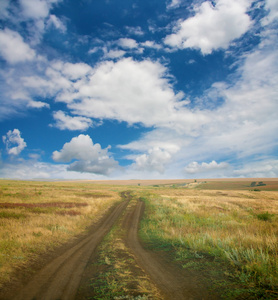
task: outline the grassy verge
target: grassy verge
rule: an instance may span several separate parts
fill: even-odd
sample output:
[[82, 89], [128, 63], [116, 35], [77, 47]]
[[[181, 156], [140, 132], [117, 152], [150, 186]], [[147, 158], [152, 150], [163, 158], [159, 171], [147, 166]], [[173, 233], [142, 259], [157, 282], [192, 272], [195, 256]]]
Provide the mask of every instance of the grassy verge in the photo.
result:
[[204, 191], [179, 188], [169, 189], [164, 188], [143, 196], [146, 203], [146, 213], [141, 225], [140, 235], [150, 247], [172, 252], [173, 258], [185, 268], [198, 270], [206, 275], [207, 280], [213, 290], [221, 290], [223, 299], [276, 299], [278, 294], [278, 251], [277, 247], [278, 227], [278, 220], [277, 215], [278, 209], [277, 192], [227, 191]]
[[39, 256], [69, 240], [69, 239], [85, 230], [87, 226], [98, 220], [108, 208], [120, 199], [118, 192], [110, 190], [108, 187], [82, 183], [60, 182], [36, 182], [10, 181], [2, 180], [0, 183], [0, 288], [6, 283], [12, 280], [13, 273], [20, 268], [36, 260]]
[[[123, 238], [125, 231], [121, 228], [120, 224], [114, 226], [108, 235], [107, 235], [99, 248], [98, 255], [95, 263], [88, 268], [93, 269], [89, 273], [93, 274], [89, 283], [84, 284], [86, 290], [86, 285], [87, 287], [86, 297], [83, 296], [82, 299], [153, 299], [161, 299], [155, 286], [150, 281], [144, 272], [136, 263], [133, 256], [126, 247]], [[135, 205], [132, 201], [130, 205]], [[82, 284], [80, 290], [82, 294]]]

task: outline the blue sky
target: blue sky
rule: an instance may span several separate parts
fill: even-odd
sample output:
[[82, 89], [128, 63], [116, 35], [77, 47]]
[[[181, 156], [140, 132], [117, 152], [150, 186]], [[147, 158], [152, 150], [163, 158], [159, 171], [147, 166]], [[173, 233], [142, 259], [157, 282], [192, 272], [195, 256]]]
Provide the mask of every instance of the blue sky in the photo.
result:
[[18, 0], [14, 1], [2, 0], [0, 4], [0, 133], [2, 138], [0, 145], [0, 178], [33, 179], [108, 179], [195, 178], [252, 177], [278, 177], [278, 46], [277, 32], [278, 26], [278, 0], [253, 1], [245, 0], [186, 1], [182, 0], [104, 0]]

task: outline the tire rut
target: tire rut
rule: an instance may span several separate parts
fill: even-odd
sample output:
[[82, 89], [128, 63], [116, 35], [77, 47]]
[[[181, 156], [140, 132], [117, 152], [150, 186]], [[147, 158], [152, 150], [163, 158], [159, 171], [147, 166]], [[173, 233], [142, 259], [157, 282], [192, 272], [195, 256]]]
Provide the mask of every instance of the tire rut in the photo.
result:
[[90, 258], [94, 253], [97, 247], [126, 208], [128, 204], [129, 200], [127, 199], [116, 206], [110, 214], [105, 216], [96, 228], [93, 234], [91, 234], [76, 245], [72, 247], [51, 262], [38, 272], [34, 277], [13, 299], [16, 300], [32, 300], [36, 299], [41, 300], [53, 300], [57, 299], [66, 300], [70, 300], [74, 299], [84, 270]]
[[152, 251], [147, 250], [143, 248], [138, 238], [138, 232], [139, 222], [144, 210], [144, 202], [138, 200], [137, 204], [129, 211], [127, 213], [122, 225], [127, 231], [125, 243], [134, 255], [137, 263], [149, 276], [159, 289], [164, 297], [166, 299], [173, 300], [171, 299], [180, 300], [185, 299], [189, 300], [194, 299], [217, 299], [209, 296], [207, 291], [194, 276], [189, 272], [185, 273], [180, 271], [177, 267], [170, 263], [165, 261], [163, 258]]

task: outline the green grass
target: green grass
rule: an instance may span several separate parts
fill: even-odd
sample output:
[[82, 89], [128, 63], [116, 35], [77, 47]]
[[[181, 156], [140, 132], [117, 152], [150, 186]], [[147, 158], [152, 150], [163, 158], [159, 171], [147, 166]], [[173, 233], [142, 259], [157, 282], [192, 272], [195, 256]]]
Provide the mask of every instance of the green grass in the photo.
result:
[[[171, 198], [165, 198], [153, 193], [140, 198], [146, 202], [146, 212], [141, 224], [140, 235], [148, 247], [158, 250], [166, 251], [172, 255], [172, 259], [178, 261], [184, 268], [197, 270], [207, 275], [208, 283], [216, 290], [221, 289], [223, 299], [276, 299], [278, 290], [278, 278], [277, 247], [270, 241], [275, 231], [271, 220], [278, 222], [274, 214], [265, 213], [253, 215], [247, 212], [244, 206], [233, 211], [228, 205], [234, 202], [227, 203], [227, 211], [223, 210], [217, 202], [217, 212], [209, 207], [214, 208], [209, 197], [207, 205], [203, 205], [204, 198], [195, 197], [192, 201], [179, 201], [179, 197]], [[262, 240], [255, 243], [243, 242], [244, 236], [236, 236], [237, 229], [246, 233], [246, 240], [257, 237], [255, 231], [264, 232], [265, 245]], [[243, 200], [239, 199], [240, 206]], [[167, 193], [164, 189], [163, 194]]]
[[91, 299], [108, 299], [106, 300], [115, 299], [145, 299], [159, 299], [156, 288], [152, 285], [147, 277], [139, 267], [137, 266], [133, 257], [123, 242], [122, 237], [124, 233], [119, 225], [113, 227], [100, 246], [96, 263], [94, 263], [94, 270], [95, 274], [93, 278], [91, 279], [90, 288]]

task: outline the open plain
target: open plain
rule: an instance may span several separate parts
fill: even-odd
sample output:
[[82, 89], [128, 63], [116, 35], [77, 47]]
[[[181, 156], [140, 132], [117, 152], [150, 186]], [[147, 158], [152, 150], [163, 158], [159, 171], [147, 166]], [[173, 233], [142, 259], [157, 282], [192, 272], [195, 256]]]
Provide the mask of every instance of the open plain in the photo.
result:
[[199, 180], [167, 180], [89, 181], [45, 182], [0, 180], [0, 299], [277, 299], [278, 293], [278, 225], [278, 179], [271, 179], [261, 179]]

